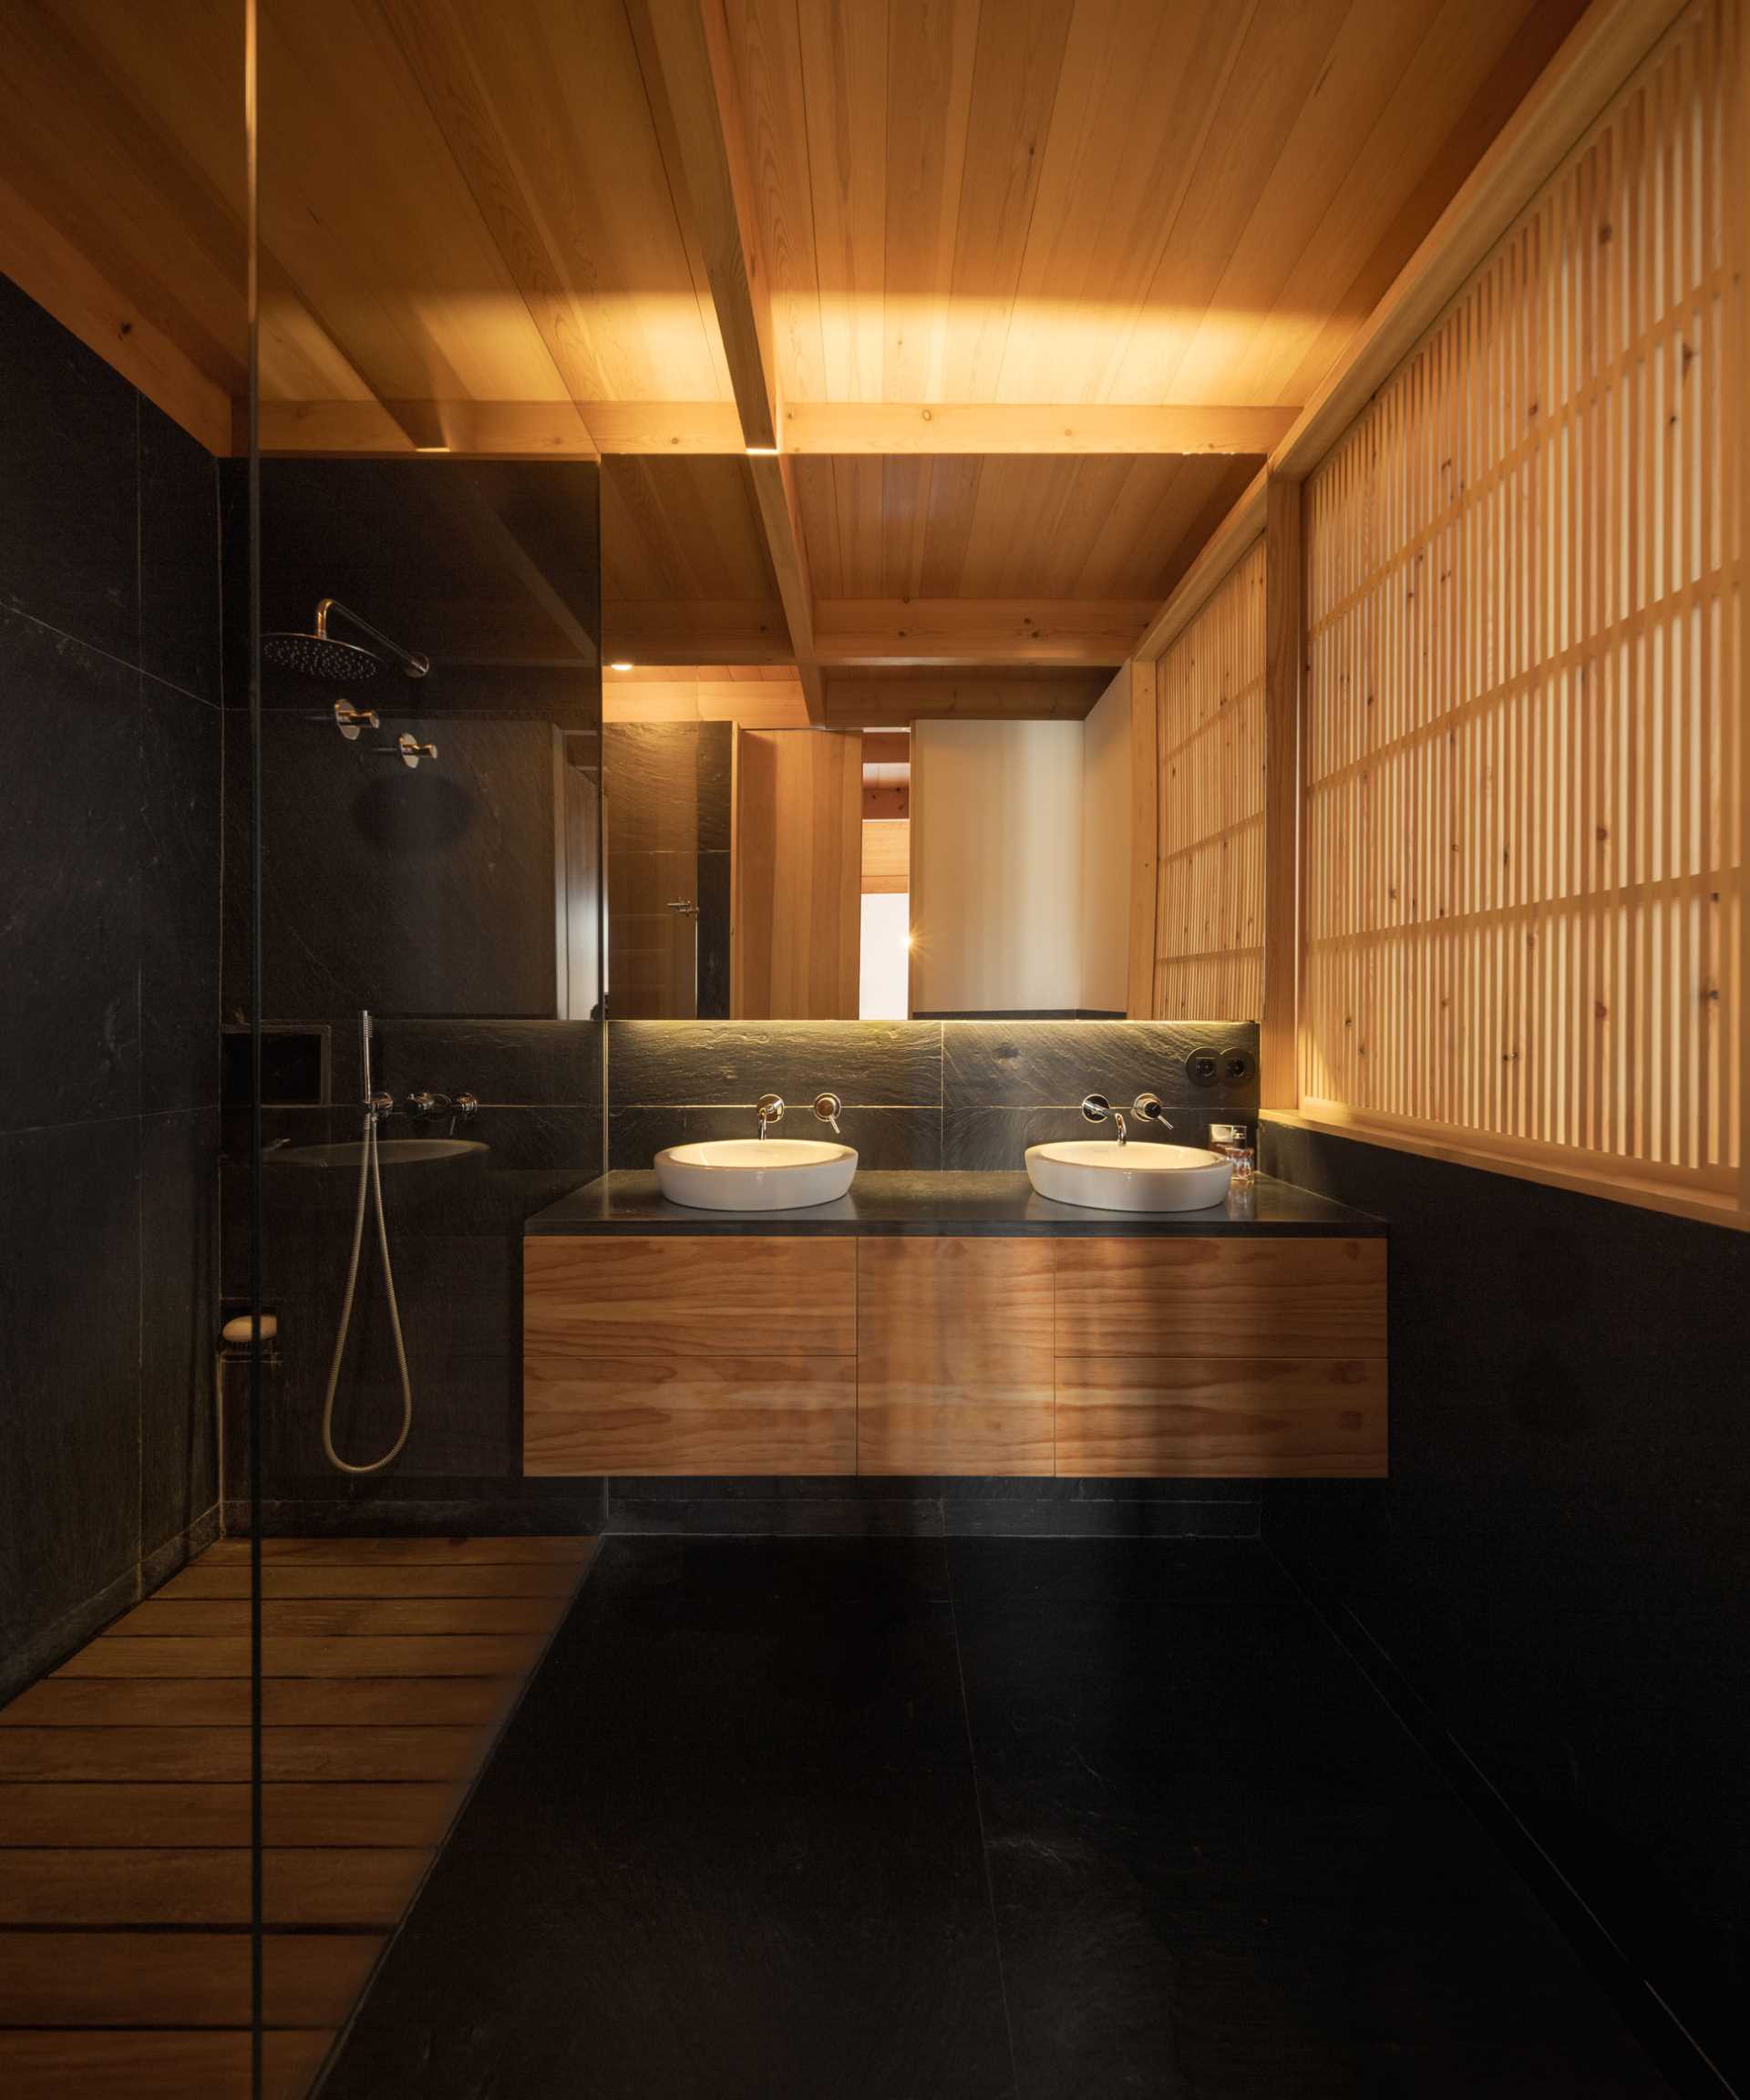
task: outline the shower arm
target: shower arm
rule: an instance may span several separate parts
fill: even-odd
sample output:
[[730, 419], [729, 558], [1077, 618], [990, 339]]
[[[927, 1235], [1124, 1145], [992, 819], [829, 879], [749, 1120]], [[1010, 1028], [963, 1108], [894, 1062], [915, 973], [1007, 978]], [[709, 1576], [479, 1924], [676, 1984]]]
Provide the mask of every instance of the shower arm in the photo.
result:
[[331, 613], [339, 616], [368, 637], [401, 664], [407, 675], [413, 678], [425, 677], [431, 667], [427, 656], [405, 650], [349, 608], [333, 598], [324, 598], [316, 608], [314, 630], [316, 638], [328, 640], [328, 620]]

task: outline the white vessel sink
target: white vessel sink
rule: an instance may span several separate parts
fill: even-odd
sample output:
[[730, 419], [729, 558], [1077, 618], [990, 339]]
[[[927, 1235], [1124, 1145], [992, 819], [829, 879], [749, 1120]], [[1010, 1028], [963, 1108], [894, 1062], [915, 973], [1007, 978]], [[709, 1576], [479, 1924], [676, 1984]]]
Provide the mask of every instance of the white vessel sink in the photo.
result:
[[[448, 1138], [379, 1138], [376, 1148], [381, 1168], [448, 1160], [486, 1152], [489, 1147], [479, 1141]], [[365, 1150], [363, 1140], [272, 1148], [263, 1155], [268, 1165], [287, 1164], [323, 1168], [358, 1168]]]
[[1231, 1175], [1231, 1161], [1203, 1148], [1137, 1141], [1121, 1146], [1114, 1141], [1079, 1140], [1049, 1143], [1027, 1148], [1025, 1168], [1035, 1191], [1049, 1199], [1079, 1206], [1132, 1212], [1159, 1212], [1206, 1209], [1224, 1201]]
[[742, 1211], [778, 1210], [828, 1203], [846, 1194], [858, 1165], [858, 1152], [843, 1145], [821, 1141], [766, 1138], [705, 1141], [670, 1148], [658, 1153], [654, 1165], [663, 1194], [672, 1201], [694, 1208]]

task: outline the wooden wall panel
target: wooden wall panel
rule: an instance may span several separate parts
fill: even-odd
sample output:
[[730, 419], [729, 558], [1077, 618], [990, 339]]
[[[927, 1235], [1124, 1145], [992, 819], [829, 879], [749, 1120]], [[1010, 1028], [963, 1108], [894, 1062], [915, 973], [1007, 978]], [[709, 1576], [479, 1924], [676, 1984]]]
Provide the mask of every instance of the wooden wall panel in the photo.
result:
[[861, 738], [852, 731], [741, 731], [736, 745], [736, 902], [732, 1002], [735, 1017], [766, 1019], [856, 1019], [860, 1003]]
[[971, 1238], [870, 1238], [859, 1241], [858, 1471], [866, 1474], [1049, 1475], [1053, 1470], [1053, 1351], [1054, 1243], [1048, 1240]]
[[1255, 1020], [1263, 1008], [1264, 829], [1265, 542], [1261, 539], [1161, 657], [1158, 667], [1158, 837], [1154, 1016], [1178, 1018], [1216, 1014]]
[[1058, 1361], [1056, 1394], [1057, 1469], [1060, 1475], [1269, 1477], [1384, 1476], [1385, 1466], [1386, 1366], [1383, 1358], [1082, 1357]]
[[1468, 1139], [1496, 1157], [1734, 1199], [1744, 1158], [1745, 1035], [1742, 985], [1745, 736], [1741, 591], [1743, 158], [1737, 0], [1697, 0], [1308, 484], [1306, 972], [1301, 1069], [1303, 1112], [1435, 1142]]

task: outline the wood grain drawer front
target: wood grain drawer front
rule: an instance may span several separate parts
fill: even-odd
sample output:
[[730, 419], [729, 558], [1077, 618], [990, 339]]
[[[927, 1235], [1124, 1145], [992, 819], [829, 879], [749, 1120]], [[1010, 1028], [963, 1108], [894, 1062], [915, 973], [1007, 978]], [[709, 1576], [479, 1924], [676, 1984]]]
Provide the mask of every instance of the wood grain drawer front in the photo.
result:
[[969, 1238], [865, 1239], [859, 1243], [858, 1471], [864, 1474], [1049, 1475], [1054, 1467], [1053, 1244], [1046, 1240]]
[[752, 1239], [703, 1236], [693, 1240], [559, 1239], [525, 1241], [523, 1471], [527, 1475], [850, 1474], [856, 1464], [856, 1243], [849, 1239]]
[[673, 1354], [714, 1355], [729, 1349], [743, 1356], [855, 1354], [857, 1245], [850, 1238], [749, 1238], [714, 1236], [634, 1239], [603, 1237], [530, 1239], [524, 1243], [525, 1352], [530, 1354], [590, 1352], [633, 1356], [650, 1347]]
[[1153, 1240], [1068, 1240], [1056, 1242], [1056, 1354], [1107, 1357], [1382, 1358], [1386, 1349], [1386, 1242], [1382, 1239], [1248, 1239], [1220, 1236]]
[[1182, 1476], [1249, 1477], [1383, 1477], [1386, 1471], [1386, 1367], [1384, 1358], [1188, 1357], [1154, 1359], [1106, 1357], [1059, 1358], [1056, 1368], [1056, 1468], [1068, 1477]]

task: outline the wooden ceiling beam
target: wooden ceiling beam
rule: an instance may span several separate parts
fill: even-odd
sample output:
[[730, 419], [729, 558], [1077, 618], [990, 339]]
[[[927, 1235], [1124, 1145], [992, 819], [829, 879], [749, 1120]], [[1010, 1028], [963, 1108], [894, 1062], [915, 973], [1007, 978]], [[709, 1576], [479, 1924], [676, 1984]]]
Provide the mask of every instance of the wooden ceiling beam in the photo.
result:
[[[900, 729], [921, 719], [1006, 720], [1077, 720], [1086, 717], [1108, 682], [1106, 670], [1080, 671], [1071, 669], [1047, 676], [947, 675], [922, 671], [913, 675], [862, 675], [853, 673], [829, 672], [826, 687], [826, 724], [831, 728]], [[881, 758], [909, 760], [909, 744], [902, 736], [890, 748], [877, 748], [877, 739], [865, 736], [865, 763]]]
[[[752, 173], [723, 0], [631, 0], [641, 51], [653, 50], [665, 108], [657, 125], [658, 138], [672, 141], [683, 165], [670, 173], [684, 186], [703, 248], [762, 526], [810, 717], [821, 720], [825, 695], [816, 654], [811, 574], [792, 471], [777, 452], [780, 427], [769, 275], [764, 263]], [[659, 83], [647, 81], [654, 101]]]
[[1151, 601], [1012, 600], [962, 599], [901, 600], [854, 599], [819, 602], [815, 608], [815, 641], [821, 664], [830, 665], [931, 665], [1081, 664], [1115, 666], [1134, 654], [1138, 638], [1155, 609]]
[[1143, 659], [1159, 658], [1264, 528], [1268, 481], [1302, 482], [1315, 470], [1373, 396], [1427, 332], [1628, 78], [1683, 12], [1687, 0], [1593, 0], [1373, 312], [1271, 451], [1262, 469], [1217, 526], [1149, 622], [1136, 652]]
[[783, 448], [787, 453], [825, 455], [1004, 455], [1007, 454], [1263, 456], [1286, 434], [1297, 417], [1293, 407], [1210, 405], [1055, 405], [786, 402], [782, 410]]
[[672, 666], [759, 664], [788, 665], [794, 660], [782, 602], [761, 601], [631, 601], [610, 598], [605, 602], [603, 657], [607, 662], [628, 661], [642, 666]]
[[404, 452], [414, 446], [406, 424], [422, 411], [441, 448], [475, 457], [513, 458], [670, 455], [743, 455], [738, 415], [732, 402], [599, 402], [479, 400], [384, 404], [370, 398], [323, 401], [265, 400], [260, 405], [262, 451], [352, 456]]

